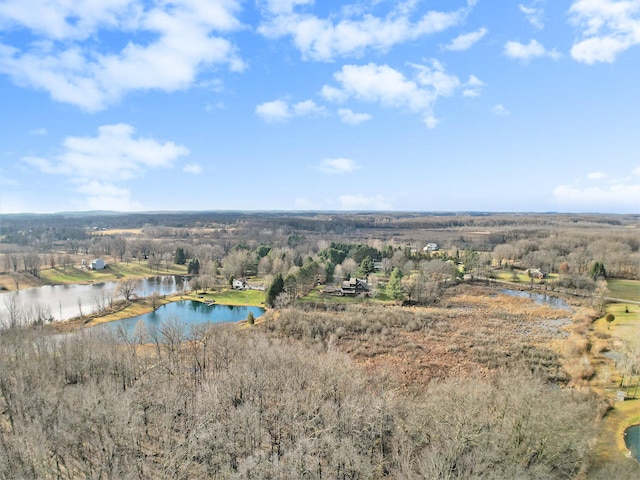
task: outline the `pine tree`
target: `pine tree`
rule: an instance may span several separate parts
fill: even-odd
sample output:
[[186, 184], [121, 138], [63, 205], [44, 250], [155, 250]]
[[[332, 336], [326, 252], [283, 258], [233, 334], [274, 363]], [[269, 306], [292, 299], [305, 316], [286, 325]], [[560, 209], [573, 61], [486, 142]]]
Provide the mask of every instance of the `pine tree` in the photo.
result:
[[179, 265], [182, 265], [186, 264], [186, 255], [184, 250], [182, 247], [178, 247], [175, 253], [174, 262]]
[[402, 271], [396, 267], [393, 270], [391, 274], [390, 279], [386, 287], [388, 295], [392, 297], [393, 299], [398, 301], [404, 299], [404, 290], [401, 282], [403, 275]]
[[278, 296], [284, 291], [284, 280], [282, 274], [278, 272], [274, 277], [272, 282], [267, 291], [266, 296], [266, 304], [271, 307], [275, 306], [275, 301]]

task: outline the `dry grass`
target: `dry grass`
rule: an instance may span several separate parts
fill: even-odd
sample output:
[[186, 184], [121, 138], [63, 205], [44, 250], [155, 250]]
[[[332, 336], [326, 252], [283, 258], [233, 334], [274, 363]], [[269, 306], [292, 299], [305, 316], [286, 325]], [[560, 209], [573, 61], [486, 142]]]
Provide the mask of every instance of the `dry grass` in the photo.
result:
[[561, 369], [559, 352], [553, 350], [556, 342], [561, 341], [567, 336], [561, 321], [567, 312], [534, 303], [530, 299], [507, 296], [483, 287], [463, 285], [448, 290], [442, 305], [434, 307], [407, 307], [371, 305], [328, 305], [302, 306], [282, 311], [277, 321], [265, 321], [266, 327], [284, 336], [296, 338], [344, 351], [370, 371], [393, 372], [403, 387], [425, 385], [434, 379], [454, 376], [485, 375], [492, 371], [509, 366], [520, 365], [543, 374], [548, 378], [564, 382], [568, 379]]

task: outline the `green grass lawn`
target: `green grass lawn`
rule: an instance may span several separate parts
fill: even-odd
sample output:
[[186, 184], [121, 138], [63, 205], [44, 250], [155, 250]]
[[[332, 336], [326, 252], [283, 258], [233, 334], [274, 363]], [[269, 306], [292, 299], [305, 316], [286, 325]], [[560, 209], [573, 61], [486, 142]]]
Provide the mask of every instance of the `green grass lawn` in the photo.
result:
[[[530, 283], [530, 277], [526, 274], [516, 271], [517, 280], [513, 280], [513, 272], [506, 270], [497, 270], [493, 272], [498, 280], [513, 282], [524, 283]], [[558, 274], [549, 274], [547, 278], [543, 279], [546, 281], [558, 279]], [[541, 281], [535, 278], [533, 283], [538, 283]]]
[[183, 296], [186, 298], [205, 301], [214, 301], [219, 304], [242, 306], [260, 306], [264, 304], [265, 298], [265, 292], [258, 290], [235, 290], [228, 288], [224, 288], [219, 290], [209, 291], [197, 294], [193, 293]]
[[110, 264], [103, 270], [96, 271], [74, 267], [66, 269], [58, 267], [41, 270], [41, 278], [47, 282], [53, 284], [65, 284], [96, 283], [108, 281], [114, 281], [124, 277], [147, 277], [157, 275], [183, 275], [187, 273], [186, 266], [171, 264], [167, 270], [163, 265], [157, 271], [149, 268], [146, 264], [134, 262], [128, 264], [124, 263]]
[[636, 301], [640, 301], [640, 281], [636, 280], [616, 279], [607, 279], [608, 287], [610, 291], [610, 297]]
[[369, 303], [387, 303], [393, 301], [384, 293], [379, 293], [377, 297], [345, 296], [321, 294], [322, 286], [315, 287], [309, 294], [298, 300], [301, 302], [306, 303], [315, 303], [346, 304]]
[[605, 310], [606, 314], [611, 313], [616, 317], [609, 325], [604, 316], [594, 322], [594, 328], [599, 331], [605, 332], [615, 338], [617, 338], [632, 348], [640, 349], [640, 305], [619, 303], [613, 303], [605, 305]]

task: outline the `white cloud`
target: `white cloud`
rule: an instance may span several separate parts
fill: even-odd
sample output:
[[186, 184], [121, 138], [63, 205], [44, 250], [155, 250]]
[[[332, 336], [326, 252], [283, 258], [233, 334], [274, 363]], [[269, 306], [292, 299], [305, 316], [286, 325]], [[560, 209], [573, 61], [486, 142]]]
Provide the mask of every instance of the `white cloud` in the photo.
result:
[[352, 125], [357, 125], [363, 122], [370, 120], [372, 117], [372, 115], [365, 113], [356, 113], [349, 109], [343, 108], [338, 110], [338, 114], [342, 122]]
[[528, 22], [533, 26], [538, 29], [544, 29], [544, 9], [536, 6], [540, 1], [535, 1], [529, 6], [523, 4], [519, 4], [520, 11], [524, 14]]
[[603, 179], [607, 177], [607, 174], [606, 174], [602, 172], [594, 172], [587, 174], [587, 179], [592, 180], [596, 180]]
[[295, 209], [300, 210], [317, 210], [318, 208], [316, 204], [311, 201], [307, 199], [302, 197], [299, 197], [294, 200]]
[[618, 55], [632, 47], [640, 44], [640, 0], [577, 0], [571, 5], [569, 13], [572, 23], [581, 29], [582, 38], [572, 46], [571, 55], [577, 61], [589, 64], [593, 64], [602, 62], [613, 63]]
[[463, 92], [463, 96], [468, 97], [476, 97], [480, 96], [482, 88], [487, 85], [474, 75], [470, 75], [469, 80], [462, 86], [464, 87]]
[[[9, 177], [9, 176], [4, 170], [0, 169], [0, 186], [20, 186], [19, 182]], [[2, 208], [0, 208], [0, 212], [3, 212]]]
[[310, 100], [301, 101], [292, 105], [285, 101], [279, 99], [273, 101], [265, 102], [256, 106], [255, 113], [265, 121], [271, 123], [282, 122], [294, 117], [316, 115], [322, 115], [326, 114], [326, 109], [322, 106], [317, 105], [314, 101]]
[[81, 205], [84, 210], [104, 210], [127, 211], [139, 211], [144, 209], [143, 204], [132, 200], [130, 190], [118, 187], [109, 182], [105, 182], [94, 180], [83, 183], [79, 183], [76, 191], [87, 196]]
[[450, 12], [429, 11], [414, 21], [410, 18], [417, 6], [417, 2], [402, 2], [395, 8], [381, 18], [363, 10], [363, 5], [356, 8], [343, 8], [340, 14], [323, 18], [307, 13], [298, 13], [295, 7], [312, 3], [307, 1], [279, 1], [266, 2], [265, 14], [267, 18], [257, 30], [267, 38], [280, 38], [290, 36], [304, 58], [323, 61], [330, 61], [337, 57], [360, 55], [367, 49], [386, 51], [395, 45], [410, 40], [414, 40], [423, 36], [439, 32], [463, 22], [476, 0], [469, 0], [466, 7]]
[[273, 100], [275, 101], [266, 102], [256, 106], [255, 113], [268, 122], [274, 122], [283, 121], [291, 117], [288, 104], [282, 100]]
[[29, 132], [30, 135], [37, 136], [45, 136], [49, 133], [48, 132], [46, 128], [34, 128], [36, 129], [31, 129]]
[[368, 210], [392, 210], [392, 202], [387, 198], [381, 195], [368, 196], [361, 194], [346, 194], [348, 195], [343, 195], [338, 198], [338, 205], [341, 210], [357, 211]]
[[351, 173], [359, 169], [360, 167], [354, 160], [346, 158], [335, 158], [331, 159], [323, 159], [318, 167], [318, 169], [324, 173], [329, 174], [340, 174]]
[[292, 111], [294, 116], [319, 115], [323, 115], [325, 112], [325, 108], [317, 105], [314, 101], [310, 100], [306, 100], [295, 104], [292, 107]]
[[141, 205], [132, 201], [129, 190], [116, 186], [118, 182], [130, 180], [143, 176], [146, 170], [171, 167], [177, 158], [188, 155], [190, 151], [185, 147], [169, 141], [162, 143], [150, 138], [134, 138], [135, 128], [126, 124], [99, 126], [97, 137], [67, 137], [63, 143], [63, 152], [51, 158], [35, 157], [24, 157], [23, 162], [39, 169], [42, 173], [66, 176], [75, 187], [77, 192], [87, 195], [88, 206], [92, 208], [107, 208], [121, 210], [139, 209]]
[[199, 164], [193, 163], [188, 163], [184, 165], [183, 170], [185, 173], [198, 174], [202, 173], [203, 169]]
[[[47, 2], [19, 0], [8, 0], [0, 4], [0, 23], [9, 25], [15, 30], [24, 31], [36, 38], [28, 47], [22, 48], [0, 43], [0, 73], [10, 76], [16, 84], [46, 91], [57, 101], [73, 104], [89, 111], [101, 110], [114, 103], [130, 91], [156, 89], [169, 92], [191, 87], [204, 68], [225, 63], [231, 70], [240, 71], [245, 67], [230, 41], [213, 33], [226, 33], [240, 28], [240, 23], [235, 16], [240, 7], [239, 1], [199, 2], [195, 0], [176, 0], [170, 3], [156, 2], [151, 5], [141, 0], [122, 0], [91, 2], [80, 0], [51, 0]], [[115, 31], [125, 36], [124, 47], [118, 51], [105, 51], [107, 42], [100, 42], [101, 33]], [[146, 43], [141, 43], [140, 38], [150, 38]]]
[[338, 87], [325, 85], [322, 90], [323, 95], [328, 101], [342, 102], [351, 98], [370, 103], [377, 103], [384, 107], [399, 108], [422, 114], [425, 122], [429, 128], [433, 128], [437, 122], [433, 114], [433, 108], [437, 99], [443, 96], [451, 96], [462, 85], [456, 76], [448, 74], [440, 62], [432, 60], [429, 65], [412, 64], [413, 72], [413, 78], [409, 79], [401, 72], [386, 65], [379, 65], [372, 63], [360, 66], [356, 65], [345, 65], [333, 75]]
[[517, 59], [527, 62], [532, 59], [535, 58], [549, 57], [553, 59], [557, 59], [560, 58], [560, 53], [554, 49], [555, 50], [547, 50], [544, 46], [534, 39], [532, 39], [527, 45], [516, 41], [507, 41], [504, 47], [504, 54], [510, 58]]
[[610, 213], [638, 213], [640, 210], [640, 204], [637, 199], [640, 198], [640, 183], [633, 184], [616, 182], [608, 185], [598, 185], [581, 188], [575, 184], [571, 185], [561, 185], [555, 188], [553, 192], [553, 198], [559, 209], [575, 211]]
[[488, 33], [487, 29], [483, 27], [476, 31], [465, 34], [460, 35], [454, 39], [448, 44], [443, 47], [445, 50], [456, 51], [464, 51], [469, 49], [484, 37]]
[[497, 104], [492, 107], [492, 112], [495, 114], [499, 116], [508, 116], [512, 113], [506, 109], [502, 104]]

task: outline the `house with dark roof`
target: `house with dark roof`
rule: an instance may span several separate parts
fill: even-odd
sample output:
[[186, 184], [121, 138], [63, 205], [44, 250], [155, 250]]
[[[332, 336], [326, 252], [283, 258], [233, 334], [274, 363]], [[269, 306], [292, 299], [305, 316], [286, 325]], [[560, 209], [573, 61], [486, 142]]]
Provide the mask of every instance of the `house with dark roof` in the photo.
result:
[[356, 295], [369, 292], [371, 287], [366, 280], [355, 278], [349, 278], [351, 279], [342, 282], [341, 291], [342, 295]]

